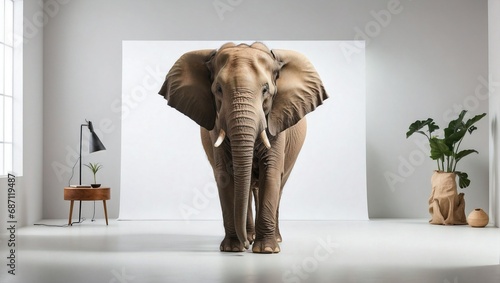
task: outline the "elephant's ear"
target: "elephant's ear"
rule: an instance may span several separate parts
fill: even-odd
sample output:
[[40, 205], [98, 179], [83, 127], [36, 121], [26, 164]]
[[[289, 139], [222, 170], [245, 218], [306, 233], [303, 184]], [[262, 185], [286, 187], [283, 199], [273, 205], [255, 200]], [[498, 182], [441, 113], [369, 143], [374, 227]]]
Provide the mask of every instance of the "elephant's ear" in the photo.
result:
[[216, 117], [216, 112], [215, 99], [211, 91], [211, 75], [206, 63], [215, 53], [215, 50], [199, 50], [186, 53], [179, 58], [167, 74], [166, 79], [159, 93], [168, 101], [168, 105], [174, 108], [189, 117], [201, 126], [209, 130], [214, 128]]
[[268, 127], [270, 134], [274, 136], [286, 129], [294, 125], [299, 121], [307, 114], [323, 103], [328, 97], [321, 80], [317, 72], [311, 62], [302, 54], [294, 51], [284, 50], [272, 50], [273, 55], [282, 67], [279, 72], [279, 76], [276, 81], [277, 91], [271, 110], [268, 116]]

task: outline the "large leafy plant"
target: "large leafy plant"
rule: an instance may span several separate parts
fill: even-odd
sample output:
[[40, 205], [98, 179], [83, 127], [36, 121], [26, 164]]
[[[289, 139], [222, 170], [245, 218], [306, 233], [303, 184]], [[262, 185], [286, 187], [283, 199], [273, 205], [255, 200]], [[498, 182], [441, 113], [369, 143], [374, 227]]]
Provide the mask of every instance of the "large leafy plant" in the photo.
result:
[[[464, 117], [468, 111], [464, 110], [459, 114], [458, 118], [450, 122], [447, 128], [444, 129], [444, 137], [440, 138], [431, 134], [440, 128], [430, 117], [426, 120], [418, 120], [410, 125], [409, 130], [406, 134], [407, 138], [416, 133], [426, 136], [429, 141], [430, 147], [430, 158], [437, 161], [438, 171], [453, 172], [459, 177], [459, 184], [460, 188], [467, 188], [470, 184], [467, 173], [456, 170], [457, 164], [463, 158], [473, 153], [478, 153], [477, 150], [471, 149], [459, 150], [460, 146], [467, 132], [471, 135], [477, 128], [474, 124], [484, 117], [486, 113], [475, 116], [464, 122]], [[427, 130], [422, 130], [427, 126]]]

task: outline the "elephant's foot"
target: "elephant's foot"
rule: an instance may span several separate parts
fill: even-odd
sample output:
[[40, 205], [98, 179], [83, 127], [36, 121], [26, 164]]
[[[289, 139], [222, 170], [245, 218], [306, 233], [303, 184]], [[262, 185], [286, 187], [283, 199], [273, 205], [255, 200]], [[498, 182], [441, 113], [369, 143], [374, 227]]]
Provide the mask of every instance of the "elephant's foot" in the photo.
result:
[[241, 252], [245, 251], [245, 247], [244, 246], [239, 240], [237, 237], [230, 237], [226, 236], [223, 240], [220, 245], [220, 251], [225, 252]]
[[255, 232], [253, 231], [247, 231], [247, 239], [250, 245], [251, 244], [254, 242], [255, 238]]
[[275, 237], [276, 237], [276, 241], [279, 243], [283, 242], [282, 241], [282, 237], [279, 231], [280, 230], [276, 230]]
[[278, 242], [275, 238], [267, 238], [263, 239], [256, 239], [253, 245], [252, 251], [255, 253], [278, 253], [280, 252], [280, 248]]

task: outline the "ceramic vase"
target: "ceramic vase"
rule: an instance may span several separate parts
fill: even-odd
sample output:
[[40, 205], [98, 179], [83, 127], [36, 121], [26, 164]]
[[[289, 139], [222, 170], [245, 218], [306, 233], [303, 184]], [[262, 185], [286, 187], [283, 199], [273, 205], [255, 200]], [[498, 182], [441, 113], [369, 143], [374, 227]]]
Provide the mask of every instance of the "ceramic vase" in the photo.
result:
[[467, 219], [470, 226], [473, 227], [481, 228], [486, 226], [489, 222], [489, 218], [487, 214], [481, 209], [480, 208], [476, 208], [469, 214]]

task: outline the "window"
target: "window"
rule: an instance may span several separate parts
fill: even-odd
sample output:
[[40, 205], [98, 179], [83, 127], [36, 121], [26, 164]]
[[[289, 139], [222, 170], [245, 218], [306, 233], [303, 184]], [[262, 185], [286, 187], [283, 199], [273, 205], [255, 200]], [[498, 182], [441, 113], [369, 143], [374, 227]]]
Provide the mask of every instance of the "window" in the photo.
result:
[[0, 88], [0, 176], [6, 175], [13, 170], [14, 158], [14, 95], [14, 4], [13, 0], [0, 0]]

